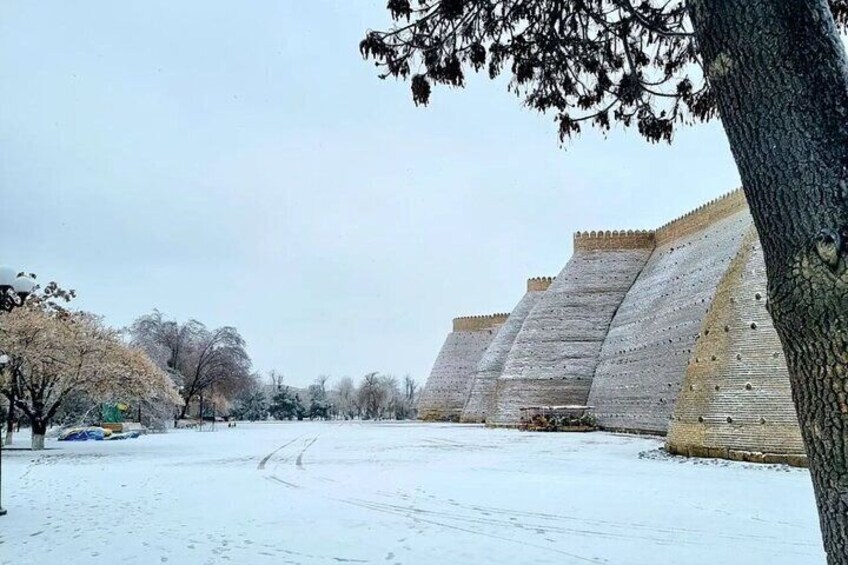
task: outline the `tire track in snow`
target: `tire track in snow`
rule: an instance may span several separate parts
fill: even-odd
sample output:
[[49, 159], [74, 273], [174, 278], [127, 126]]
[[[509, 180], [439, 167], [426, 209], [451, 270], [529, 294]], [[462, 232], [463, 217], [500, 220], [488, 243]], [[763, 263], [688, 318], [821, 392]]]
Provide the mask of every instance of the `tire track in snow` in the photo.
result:
[[525, 541], [462, 527], [422, 517], [413, 511], [395, 510], [382, 505], [371, 503], [367, 501], [359, 501], [355, 499], [337, 500], [344, 503], [378, 512], [415, 519], [413, 520], [475, 535], [517, 544], [523, 547], [544, 550], [563, 555], [581, 562], [603, 565], [609, 564], [609, 560], [590, 557], [586, 557], [548, 546], [531, 543]]
[[[437, 509], [430, 509], [409, 505], [409, 496], [402, 493], [392, 493], [377, 490], [374, 494], [393, 500], [402, 499], [407, 506], [375, 502], [370, 504], [380, 505], [414, 514], [430, 514], [445, 519], [498, 527], [516, 527], [530, 531], [551, 533], [574, 534], [611, 539], [630, 539], [654, 542], [660, 545], [681, 544], [693, 546], [704, 545], [697, 538], [704, 533], [700, 530], [689, 528], [662, 527], [650, 526], [639, 522], [617, 521], [592, 519], [587, 517], [518, 510], [476, 504], [464, 505], [454, 502], [450, 504], [458, 510], [450, 510], [441, 502], [434, 498], [434, 503], [438, 504]], [[814, 547], [816, 544], [799, 542], [781, 536], [717, 533], [716, 536], [728, 540], [752, 541], [766, 545], [775, 544], [791, 547]], [[573, 527], [565, 526], [569, 522], [578, 524]], [[689, 536], [693, 539], [681, 539], [681, 536]]]
[[264, 478], [267, 480], [275, 482], [281, 484], [290, 488], [294, 488], [298, 489], [302, 488], [301, 486], [281, 479], [275, 475], [271, 475]]
[[298, 455], [296, 461], [296, 467], [301, 470], [305, 470], [303, 463], [303, 456], [306, 451], [316, 442], [317, 442], [318, 436], [317, 436], [307, 441], [304, 447]]
[[264, 470], [266, 465], [271, 458], [277, 453], [286, 447], [290, 445], [302, 437], [303, 436], [299, 436], [285, 443], [274, 450], [265, 456], [259, 463], [256, 470]]

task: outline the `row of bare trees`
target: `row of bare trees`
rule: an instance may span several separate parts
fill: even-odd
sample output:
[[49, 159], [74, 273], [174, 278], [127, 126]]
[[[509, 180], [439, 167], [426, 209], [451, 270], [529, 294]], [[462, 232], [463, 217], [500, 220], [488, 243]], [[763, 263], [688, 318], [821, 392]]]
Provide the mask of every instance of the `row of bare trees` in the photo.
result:
[[332, 406], [332, 414], [343, 419], [394, 419], [398, 420], [411, 419], [417, 417], [418, 383], [408, 374], [402, 380], [394, 376], [373, 372], [365, 375], [357, 387], [351, 377], [342, 377], [331, 390], [328, 396]]
[[357, 385], [351, 377], [342, 377], [332, 387], [328, 387], [329, 377], [320, 376], [304, 390], [284, 385], [282, 374], [272, 371], [264, 381], [257, 375], [252, 376], [252, 383], [239, 394], [233, 403], [229, 416], [252, 421], [270, 419], [387, 419], [400, 420], [416, 418], [419, 387], [413, 378], [407, 375], [402, 379], [374, 372], [366, 374]]

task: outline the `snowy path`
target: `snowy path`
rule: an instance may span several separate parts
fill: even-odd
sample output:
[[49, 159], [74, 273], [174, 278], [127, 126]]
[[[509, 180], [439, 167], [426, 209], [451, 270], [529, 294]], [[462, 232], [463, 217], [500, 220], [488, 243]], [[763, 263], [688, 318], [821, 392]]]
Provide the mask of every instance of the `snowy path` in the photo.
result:
[[295, 423], [219, 426], [216, 432], [179, 431], [120, 442], [54, 443], [42, 455], [21, 451], [4, 452], [3, 501], [10, 514], [0, 520], [0, 565], [9, 564], [263, 564], [509, 564], [522, 563], [638, 565], [817, 565], [824, 564], [809, 477], [803, 470], [722, 462], [718, 464], [657, 457], [660, 441], [603, 434], [532, 434], [470, 426], [404, 423]]

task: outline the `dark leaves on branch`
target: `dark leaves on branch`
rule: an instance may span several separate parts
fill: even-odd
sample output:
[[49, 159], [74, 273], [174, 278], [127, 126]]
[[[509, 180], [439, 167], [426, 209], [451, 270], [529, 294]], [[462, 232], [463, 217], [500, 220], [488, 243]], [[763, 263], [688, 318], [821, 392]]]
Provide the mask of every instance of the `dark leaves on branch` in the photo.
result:
[[411, 88], [413, 96], [413, 100], [416, 106], [421, 105], [425, 106], [428, 104], [431, 92], [431, 87], [425, 75], [418, 74], [412, 77], [411, 84]]
[[842, 32], [848, 31], [848, 0], [829, 0], [830, 8], [836, 23]]
[[469, 54], [468, 58], [475, 71], [479, 71], [485, 64], [486, 60], [486, 49], [481, 43], [472, 43], [469, 48]]
[[409, 0], [388, 0], [387, 7], [393, 19], [397, 20], [404, 18], [408, 21], [412, 13], [412, 9]]
[[[683, 0], [388, 0], [387, 8], [396, 25], [387, 31], [369, 31], [360, 44], [361, 55], [376, 62], [383, 76], [410, 80], [415, 105], [428, 105], [433, 85], [464, 87], [467, 71], [484, 72], [494, 80], [506, 69], [510, 76], [509, 88], [530, 108], [555, 115], [562, 141], [580, 133], [584, 122], [605, 133], [614, 125], [633, 127], [649, 142], [670, 141], [676, 127], [716, 117], [715, 100], [702, 71]], [[839, 22], [848, 21], [848, 0], [831, 0]]]
[[439, 12], [446, 20], [454, 20], [462, 16], [464, 7], [463, 4], [470, 4], [473, 2], [467, 2], [464, 0], [441, 0]]

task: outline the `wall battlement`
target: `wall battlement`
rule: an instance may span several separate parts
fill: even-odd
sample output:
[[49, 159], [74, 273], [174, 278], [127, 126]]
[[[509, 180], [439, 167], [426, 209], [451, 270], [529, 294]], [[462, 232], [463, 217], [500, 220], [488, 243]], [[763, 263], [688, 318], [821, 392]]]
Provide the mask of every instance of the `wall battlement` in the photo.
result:
[[530, 292], [539, 291], [543, 291], [547, 290], [552, 283], [556, 277], [534, 277], [527, 280], [527, 291]]
[[497, 314], [459, 317], [453, 319], [453, 332], [464, 331], [481, 331], [495, 328], [505, 323], [509, 315], [508, 313], [495, 313]]
[[737, 212], [747, 209], [747, 203], [742, 189], [738, 188], [706, 203], [663, 225], [654, 232], [657, 247], [674, 239], [688, 236], [709, 226]]
[[655, 236], [652, 230], [607, 230], [605, 231], [579, 231], [574, 233], [573, 240], [574, 251], [583, 251], [613, 249], [652, 249], [655, 245]]

